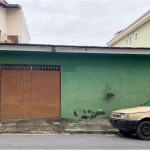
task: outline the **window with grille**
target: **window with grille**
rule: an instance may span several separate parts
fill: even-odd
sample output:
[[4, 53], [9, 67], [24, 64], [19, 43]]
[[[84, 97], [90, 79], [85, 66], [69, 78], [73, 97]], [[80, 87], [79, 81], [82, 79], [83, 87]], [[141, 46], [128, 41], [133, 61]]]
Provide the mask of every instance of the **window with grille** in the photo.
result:
[[7, 38], [9, 40], [13, 43], [18, 43], [19, 41], [18, 40], [18, 36], [12, 36], [8, 35]]

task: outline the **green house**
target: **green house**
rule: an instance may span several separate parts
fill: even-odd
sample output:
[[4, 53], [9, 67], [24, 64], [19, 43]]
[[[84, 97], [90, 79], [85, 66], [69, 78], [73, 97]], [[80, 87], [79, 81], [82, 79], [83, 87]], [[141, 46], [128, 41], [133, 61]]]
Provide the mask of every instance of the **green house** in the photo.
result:
[[140, 17], [127, 27], [126, 28], [122, 30], [117, 32], [114, 36], [114, 38], [110, 40], [107, 44], [107, 46], [116, 47], [150, 47], [150, 15], [150, 10], [148, 11]]
[[138, 106], [146, 101], [150, 98], [150, 48], [124, 48], [102, 47], [76, 46], [41, 45], [31, 44], [4, 44], [0, 43], [0, 84], [1, 88], [0, 93], [0, 118], [5, 119], [36, 118], [60, 118], [83, 119], [96, 119], [109, 117], [111, 111], [118, 109]]

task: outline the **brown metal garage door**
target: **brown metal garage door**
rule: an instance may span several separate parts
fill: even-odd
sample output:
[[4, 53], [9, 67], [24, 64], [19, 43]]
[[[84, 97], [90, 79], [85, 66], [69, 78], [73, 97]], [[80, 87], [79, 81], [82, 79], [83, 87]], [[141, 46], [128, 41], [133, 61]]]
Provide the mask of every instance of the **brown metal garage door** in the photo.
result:
[[58, 71], [42, 71], [36, 70], [38, 71], [32, 71], [32, 92], [31, 111], [31, 118], [48, 118], [59, 117], [60, 111], [59, 113], [60, 107], [60, 72]]
[[18, 66], [3, 66], [1, 72], [1, 118], [4, 119], [36, 118], [58, 118], [60, 115], [60, 67], [48, 66], [35, 66], [37, 67], [31, 66], [26, 67]]
[[30, 110], [31, 92], [31, 82], [30, 84], [31, 78], [31, 71], [27, 70], [26, 71], [18, 70], [3, 70], [1, 76], [1, 117], [2, 119], [21, 118], [30, 118]]

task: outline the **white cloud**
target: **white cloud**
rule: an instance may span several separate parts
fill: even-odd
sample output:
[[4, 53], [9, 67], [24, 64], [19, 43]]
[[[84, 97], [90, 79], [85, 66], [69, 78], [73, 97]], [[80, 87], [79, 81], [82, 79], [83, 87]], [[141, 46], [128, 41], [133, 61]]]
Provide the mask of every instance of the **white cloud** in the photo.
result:
[[85, 45], [106, 46], [106, 43], [112, 38], [114, 33], [126, 27], [139, 17], [144, 13], [149, 10], [150, 2], [149, 0], [131, 0], [133, 1], [125, 0], [127, 1], [121, 0], [79, 0], [21, 0], [7, 0], [8, 3], [16, 3], [22, 5], [27, 23], [31, 39], [31, 43], [51, 44], [66, 45]]

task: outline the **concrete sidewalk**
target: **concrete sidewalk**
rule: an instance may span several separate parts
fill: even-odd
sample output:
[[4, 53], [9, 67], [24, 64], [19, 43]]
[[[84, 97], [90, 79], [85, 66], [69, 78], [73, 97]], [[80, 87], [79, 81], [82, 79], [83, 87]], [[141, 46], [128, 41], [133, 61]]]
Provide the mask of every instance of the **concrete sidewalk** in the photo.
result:
[[109, 122], [108, 119], [101, 119], [85, 120], [79, 120], [61, 119], [21, 119], [17, 120], [1, 120], [0, 128], [0, 132], [3, 134], [4, 133], [20, 133], [37, 134], [41, 134], [60, 133], [68, 133], [72, 134], [79, 133], [90, 133], [97, 134], [101, 133], [114, 134], [118, 133], [118, 130], [113, 128]]

